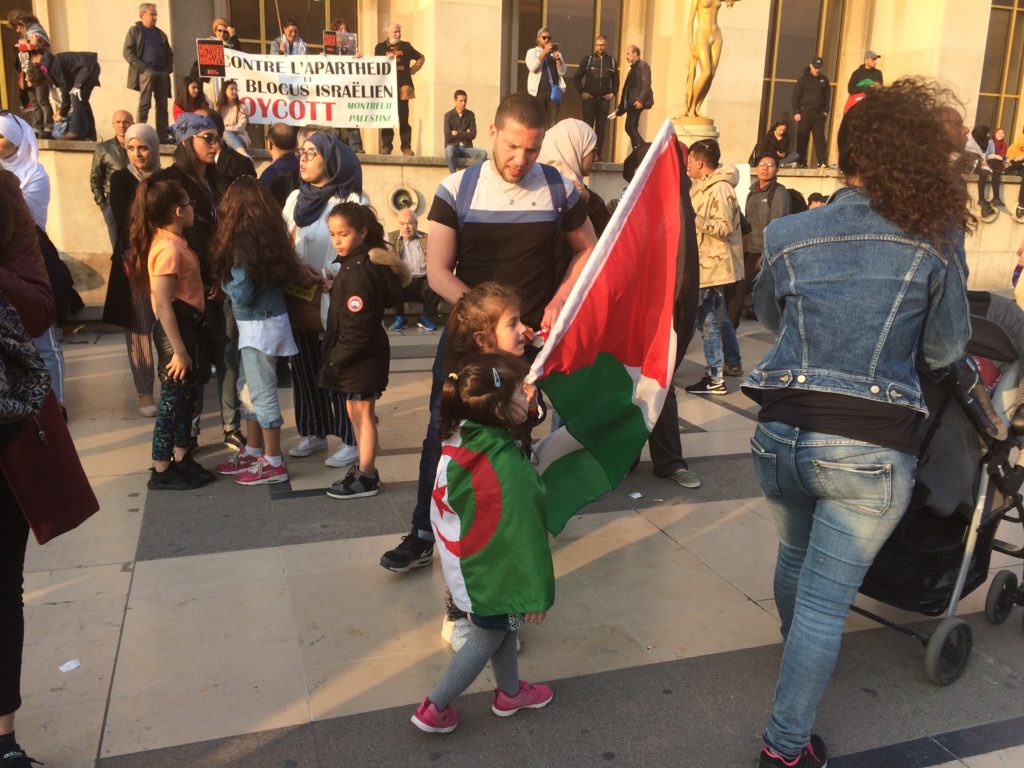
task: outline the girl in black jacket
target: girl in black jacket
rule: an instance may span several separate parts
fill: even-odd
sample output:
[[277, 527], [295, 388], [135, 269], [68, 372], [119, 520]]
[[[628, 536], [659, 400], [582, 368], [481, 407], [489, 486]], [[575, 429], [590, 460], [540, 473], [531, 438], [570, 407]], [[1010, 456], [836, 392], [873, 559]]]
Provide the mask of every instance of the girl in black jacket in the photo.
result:
[[355, 430], [359, 452], [359, 461], [342, 480], [335, 482], [327, 492], [330, 497], [346, 499], [374, 496], [379, 490], [380, 483], [375, 461], [378, 438], [373, 405], [387, 387], [390, 358], [389, 340], [382, 324], [384, 312], [396, 303], [402, 286], [411, 281], [408, 267], [386, 245], [383, 228], [372, 209], [353, 203], [340, 203], [328, 214], [328, 229], [338, 258], [332, 265], [333, 278], [326, 331], [323, 343], [324, 363], [318, 377], [319, 386], [339, 393], [346, 402], [346, 409]]

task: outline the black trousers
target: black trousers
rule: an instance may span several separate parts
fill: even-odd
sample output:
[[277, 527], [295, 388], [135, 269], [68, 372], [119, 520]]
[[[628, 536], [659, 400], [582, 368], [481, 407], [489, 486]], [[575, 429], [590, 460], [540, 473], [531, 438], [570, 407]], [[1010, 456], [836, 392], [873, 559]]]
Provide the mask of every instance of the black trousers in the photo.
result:
[[322, 347], [318, 333], [293, 329], [293, 334], [299, 353], [291, 358], [293, 395], [297, 429], [300, 435], [322, 437], [330, 435], [338, 436], [348, 445], [355, 445], [354, 433], [346, 411], [345, 403], [338, 393], [320, 388], [315, 384], [323, 362]]
[[29, 528], [2, 473], [0, 473], [0, 716], [13, 713], [21, 706], [20, 683], [24, 638], [23, 590], [23, 571]]
[[809, 165], [809, 138], [813, 136], [814, 144], [815, 162], [819, 164], [828, 162], [828, 158], [824, 132], [826, 116], [821, 113], [816, 114], [810, 113], [801, 113], [801, 119], [798, 123], [798, 146], [799, 162], [805, 166]]
[[413, 277], [409, 285], [402, 288], [401, 299], [403, 303], [395, 308], [395, 315], [404, 315], [404, 302], [423, 302], [423, 314], [429, 316], [436, 314], [440, 300], [440, 296], [430, 289], [425, 276]]
[[[206, 303], [206, 313], [208, 324], [210, 358], [216, 370], [222, 426], [225, 433], [239, 429], [241, 423], [237, 387], [240, 360], [238, 346], [238, 331], [230, 301], [209, 298]], [[204, 406], [204, 388], [201, 384], [197, 390], [193, 416], [193, 435], [199, 435], [199, 424]]]
[[629, 106], [626, 111], [625, 130], [630, 140], [632, 149], [635, 149], [646, 142], [639, 130], [639, 121], [643, 110]]
[[612, 105], [612, 101], [597, 97], [582, 100], [582, 111], [583, 121], [593, 128], [597, 137], [595, 152], [595, 160], [603, 160], [602, 152], [608, 120], [609, 109]]
[[[409, 121], [409, 100], [398, 100], [398, 112], [401, 149], [411, 149], [411, 127]], [[393, 149], [394, 130], [390, 128], [381, 129], [381, 149], [389, 151]]]

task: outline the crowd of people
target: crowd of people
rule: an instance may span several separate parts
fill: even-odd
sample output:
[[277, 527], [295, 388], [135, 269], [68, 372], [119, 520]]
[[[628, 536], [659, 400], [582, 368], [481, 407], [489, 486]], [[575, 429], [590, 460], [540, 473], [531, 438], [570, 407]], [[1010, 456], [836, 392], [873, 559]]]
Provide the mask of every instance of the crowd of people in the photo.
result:
[[[380, 494], [377, 403], [389, 387], [390, 336], [409, 325], [408, 303], [421, 304], [417, 326], [436, 332], [440, 301], [452, 307], [438, 338], [410, 532], [380, 558], [380, 566], [399, 574], [432, 564], [436, 537], [458, 540], [465, 515], [500, 514], [479, 504], [515, 504], [518, 528], [481, 553], [439, 545], [448, 593], [438, 603], [443, 636], [456, 652], [443, 676], [411, 717], [421, 731], [447, 734], [459, 724], [453, 703], [490, 662], [496, 684], [491, 710], [502, 717], [552, 702], [552, 688], [519, 679], [518, 629], [544, 620], [555, 596], [544, 487], [528, 458], [532, 430], [546, 417], [542, 392], [526, 381], [535, 335], [553, 327], [610, 217], [610, 206], [586, 182], [606, 145], [609, 117], [623, 115], [633, 150], [622, 171], [629, 182], [649, 147], [638, 130], [639, 116], [653, 104], [650, 67], [630, 45], [624, 83], [601, 35], [575, 72], [585, 119], [559, 119], [567, 69], [549, 29], [542, 28], [527, 56], [528, 92], [504, 97], [492, 118], [489, 152], [473, 146], [478, 127], [461, 88], [443, 122], [448, 170], [429, 207], [429, 240], [412, 208], [399, 212], [399, 229], [388, 234], [363, 191], [360, 133], [274, 123], [266, 133], [271, 162], [257, 178], [237, 86], [225, 81], [212, 105], [197, 77], [182, 83], [170, 125], [166, 112], [174, 58], [153, 4], [144, 4], [125, 42], [130, 84], [140, 92], [137, 121], [124, 109], [112, 115], [113, 138], [96, 146], [90, 182], [107, 227], [113, 255], [103, 319], [123, 328], [140, 415], [154, 419], [149, 490], [191, 491], [225, 476], [246, 487], [287, 482], [280, 387], [292, 386], [298, 441], [286, 450], [294, 459], [324, 454], [325, 465], [343, 470], [326, 495], [346, 501]], [[706, 374], [685, 390], [694, 395], [723, 395], [727, 378], [746, 375], [735, 330], [750, 312], [778, 338], [741, 386], [761, 407], [751, 446], [755, 474], [776, 520], [779, 542], [775, 589], [785, 649], [760, 758], [760, 768], [824, 767], [828, 748], [812, 730], [818, 702], [830, 680], [847, 611], [868, 568], [910, 501], [924, 405], [914, 361], [935, 370], [961, 357], [969, 335], [964, 238], [976, 225], [962, 175], [976, 145], [997, 205], [1000, 177], [1014, 162], [1003, 131], [967, 130], [948, 93], [922, 79], [907, 78], [885, 87], [873, 50], [848, 85], [851, 97], [838, 134], [838, 165], [846, 184], [827, 199], [786, 189], [775, 177], [784, 164], [823, 159], [831, 88], [816, 57], [794, 91], [795, 150], [785, 116], [774, 123], [751, 157], [755, 176], [742, 211], [736, 197], [739, 173], [710, 138], [682, 148], [690, 198], [682, 213], [684, 279], [674, 306], [680, 362], [695, 329], [702, 335]], [[22, 102], [38, 114], [33, 125], [10, 113], [0, 114], [0, 322], [25, 338], [35, 373], [46, 371], [44, 391], [32, 406], [60, 413], [63, 364], [55, 333], [62, 293], [59, 259], [45, 232], [50, 185], [38, 157], [36, 136], [55, 135], [33, 84], [41, 71], [68, 87], [69, 99], [53, 120], [74, 119], [99, 79], [85, 55], [52, 53], [37, 19], [19, 17], [27, 58]], [[19, 706], [21, 575], [28, 530], [38, 526], [9, 462], [15, 412], [0, 415], [0, 687], [0, 750], [12, 768], [30, 764], [14, 737], [14, 713]], [[702, 482], [682, 456], [675, 391], [671, 386], [648, 443], [653, 474], [692, 490]], [[408, 115], [413, 76], [425, 60], [392, 23], [374, 53], [399, 60], [399, 148], [412, 155]], [[204, 391], [211, 376], [229, 459], [207, 468], [197, 458]], [[468, 501], [486, 468], [463, 458], [482, 454], [515, 491], [514, 497]], [[295, 56], [309, 52], [296, 24], [286, 20], [269, 53]], [[64, 530], [96, 511], [91, 493], [65, 509]], [[235, 29], [217, 18], [212, 33], [237, 48]], [[160, 144], [173, 141], [173, 163], [161, 168]], [[488, 589], [486, 576], [500, 572], [506, 589]], [[395, 132], [386, 130], [381, 145], [392, 151]], [[155, 128], [145, 122], [155, 99]]]

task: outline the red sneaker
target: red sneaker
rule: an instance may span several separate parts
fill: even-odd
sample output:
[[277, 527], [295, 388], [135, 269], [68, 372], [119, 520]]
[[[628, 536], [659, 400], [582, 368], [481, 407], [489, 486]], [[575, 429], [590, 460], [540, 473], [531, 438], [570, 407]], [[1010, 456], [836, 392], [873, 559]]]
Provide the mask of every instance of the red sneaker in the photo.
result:
[[262, 455], [257, 462], [248, 469], [236, 475], [234, 480], [238, 484], [248, 486], [286, 482], [289, 478], [286, 466], [282, 463], [279, 467], [271, 465]]
[[216, 467], [216, 472], [221, 475], [236, 475], [249, 469], [257, 463], [259, 458], [250, 455], [243, 449], [235, 454], [234, 457], [224, 462], [219, 463]]
[[426, 697], [411, 718], [411, 722], [422, 731], [430, 733], [450, 733], [458, 726], [458, 716], [451, 704], [441, 711]]
[[520, 690], [516, 696], [509, 696], [499, 689], [496, 689], [492, 709], [494, 714], [501, 717], [508, 717], [525, 708], [538, 709], [543, 707], [550, 703], [553, 698], [553, 691], [549, 686], [542, 684], [532, 685], [520, 679]]

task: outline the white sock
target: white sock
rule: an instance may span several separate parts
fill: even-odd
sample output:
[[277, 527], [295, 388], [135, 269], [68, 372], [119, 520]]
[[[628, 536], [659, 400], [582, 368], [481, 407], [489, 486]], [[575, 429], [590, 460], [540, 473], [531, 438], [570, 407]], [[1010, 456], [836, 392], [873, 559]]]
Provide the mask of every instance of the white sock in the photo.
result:
[[271, 456], [269, 454], [265, 456], [265, 461], [274, 467], [278, 467], [283, 465], [283, 459], [281, 455]]
[[254, 458], [258, 458], [264, 454], [264, 449], [261, 447], [255, 447], [247, 445], [245, 449], [246, 454]]

